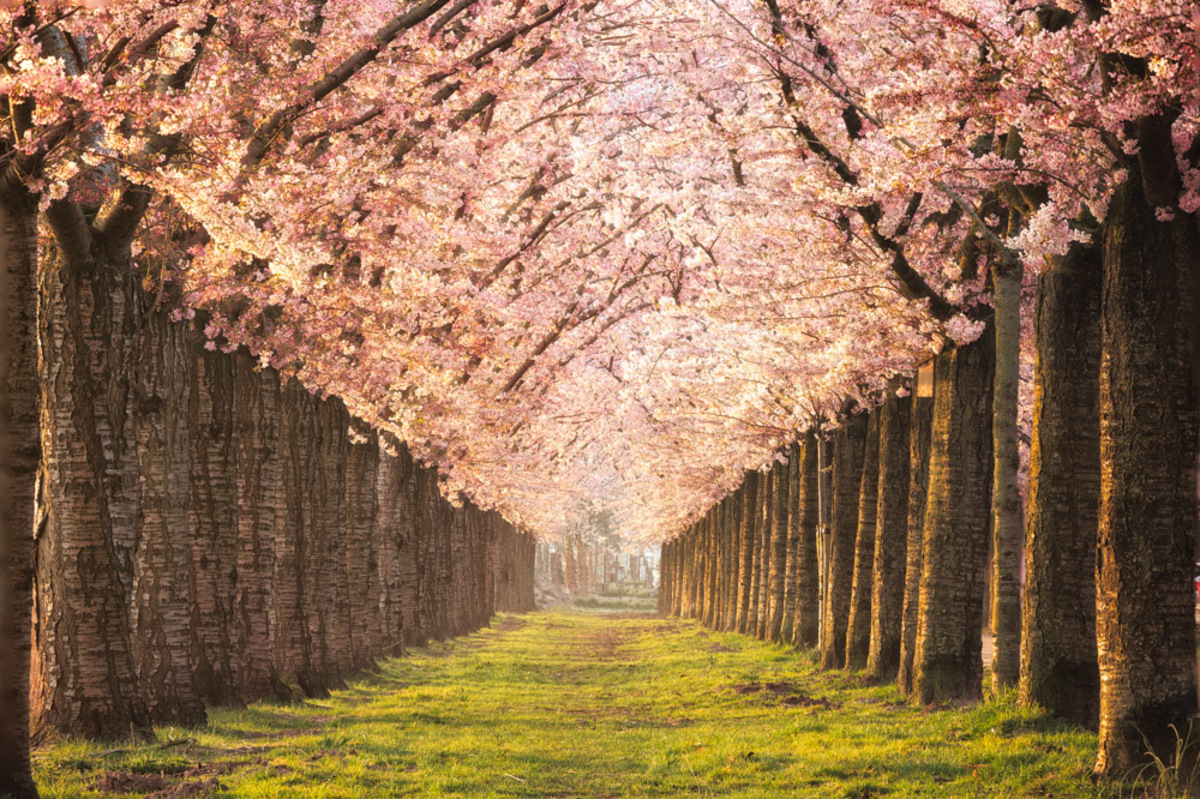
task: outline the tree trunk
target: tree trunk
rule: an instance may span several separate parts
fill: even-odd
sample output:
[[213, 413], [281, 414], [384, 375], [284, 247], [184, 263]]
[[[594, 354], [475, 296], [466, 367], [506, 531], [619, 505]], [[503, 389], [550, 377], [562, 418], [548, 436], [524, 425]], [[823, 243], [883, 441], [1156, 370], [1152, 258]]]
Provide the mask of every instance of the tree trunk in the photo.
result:
[[1100, 496], [1099, 410], [1101, 254], [1098, 245], [1075, 245], [1066, 256], [1052, 260], [1040, 277], [1036, 329], [1033, 426], [1029, 477], [1030, 495], [1027, 532], [1020, 698], [1025, 703], [1041, 705], [1055, 715], [1095, 730], [1098, 724], [1100, 684], [1095, 625], [1095, 576], [1096, 542]]
[[934, 401], [932, 397], [924, 398], [914, 394], [910, 419], [908, 508], [904, 594], [901, 627], [900, 660], [896, 683], [904, 694], [911, 694], [913, 686], [913, 660], [916, 649], [924, 539], [924, 524], [929, 482], [929, 465]]
[[797, 530], [796, 619], [794, 624], [793, 645], [803, 648], [815, 647], [818, 643], [820, 631], [820, 577], [818, 553], [819, 481], [818, 446], [814, 433], [810, 432], [804, 436], [797, 458], [798, 468], [796, 487], [796, 500], [791, 504], [797, 514], [793, 525]]
[[280, 383], [278, 373], [271, 368], [261, 368], [249, 353], [243, 351], [234, 356], [235, 378], [234, 422], [237, 447], [237, 502], [236, 513], [237, 537], [235, 617], [233, 631], [233, 650], [239, 679], [238, 692], [243, 701], [249, 702], [264, 698], [288, 698], [289, 692], [277, 675], [271, 644], [271, 621], [275, 566], [275, 533], [280, 485]]
[[878, 506], [880, 437], [879, 421], [880, 413], [876, 410], [871, 412], [868, 421], [859, 498], [858, 523], [856, 535], [850, 612], [847, 630], [847, 648], [844, 667], [853, 671], [867, 666], [870, 648], [874, 556]]
[[307, 609], [311, 603], [308, 596], [313, 582], [310, 572], [308, 551], [314, 522], [313, 484], [316, 467], [317, 441], [317, 421], [312, 398], [298, 380], [290, 377], [282, 388], [280, 398], [280, 427], [279, 510], [276, 515], [274, 569], [271, 624], [273, 653], [277, 672], [283, 680], [295, 684], [307, 697], [327, 696], [328, 691], [318, 670], [314, 667]]
[[980, 698], [982, 687], [982, 630], [993, 459], [991, 423], [994, 335], [990, 325], [977, 342], [943, 351], [936, 359], [935, 378], [937, 385], [931, 443], [928, 498], [926, 507], [916, 649], [914, 656], [914, 694], [923, 702]]
[[837, 432], [834, 444], [830, 528], [829, 562], [827, 568], [828, 580], [822, 617], [821, 650], [821, 667], [827, 669], [842, 668], [844, 664], [854, 568], [854, 546], [857, 533], [858, 509], [867, 434], [867, 417], [863, 413], [846, 417]]
[[911, 397], [898, 397], [895, 392], [898, 386], [892, 383], [886, 400], [879, 410], [879, 484], [873, 574], [870, 648], [867, 666], [867, 677], [875, 682], [892, 681], [898, 672], [900, 653], [901, 621], [904, 596], [910, 477], [910, 437]]
[[37, 793], [30, 771], [29, 746], [29, 673], [34, 564], [33, 526], [35, 485], [40, 451], [38, 422], [36, 205], [33, 198], [11, 191], [0, 195], [0, 249], [4, 262], [0, 272], [0, 330], [4, 333], [0, 351], [0, 475], [0, 613], [0, 795], [9, 794], [15, 799], [36, 799]]
[[190, 641], [191, 621], [188, 524], [190, 501], [191, 452], [190, 448], [191, 380], [194, 367], [189, 324], [172, 322], [162, 310], [146, 315], [139, 342], [134, 423], [140, 474], [140, 513], [138, 517], [131, 615], [132, 650], [141, 693], [154, 724], [189, 725], [204, 723], [204, 705], [194, 688]]
[[993, 306], [995, 310], [996, 359], [993, 402], [993, 514], [991, 619], [993, 637], [992, 690], [998, 691], [1017, 686], [1020, 669], [1021, 610], [1021, 583], [1020, 576], [1024, 521], [1018, 474], [1020, 467], [1018, 421], [1021, 319], [1020, 312], [1023, 269], [1020, 260], [1014, 257], [1001, 257], [993, 269]]
[[378, 650], [380, 654], [393, 655], [400, 652], [408, 632], [406, 616], [415, 614], [415, 590], [406, 595], [401, 558], [405, 553], [402, 544], [405, 539], [404, 525], [411, 523], [411, 518], [405, 519], [404, 513], [408, 505], [406, 499], [412, 468], [406, 452], [398, 451], [396, 455], [381, 454], [378, 466], [376, 488], [378, 508], [375, 533], [380, 583], [378, 596], [373, 605], [380, 644]]
[[345, 484], [346, 544], [347, 585], [349, 602], [351, 661], [353, 670], [368, 669], [374, 665], [375, 643], [371, 630], [371, 587], [377, 580], [374, 549], [377, 500], [376, 488], [379, 457], [379, 447], [374, 433], [367, 428], [356, 432], [353, 440], [349, 444]]
[[758, 506], [758, 472], [747, 472], [743, 484], [739, 490], [741, 511], [739, 536], [738, 596], [737, 600], [736, 631], [745, 634], [751, 631], [749, 617], [753, 579], [757, 519], [755, 511]]
[[137, 467], [132, 427], [132, 380], [137, 314], [134, 274], [128, 259], [95, 254], [87, 263], [70, 263], [53, 243], [39, 265], [39, 376], [42, 455], [38, 509], [31, 704], [34, 728], [104, 738], [119, 738], [148, 731], [149, 718], [139, 690], [133, 661], [128, 612], [136, 531]]
[[[1101, 693], [1100, 697], [1098, 774], [1118, 778], [1145, 761], [1147, 748], [1166, 762], [1173, 749], [1176, 733], [1185, 736], [1190, 715], [1196, 710], [1196, 662], [1192, 568], [1197, 511], [1196, 492], [1197, 427], [1193, 364], [1193, 281], [1200, 267], [1195, 219], [1178, 214], [1173, 222], [1158, 222], [1153, 205], [1146, 200], [1136, 168], [1115, 194], [1104, 225], [1100, 397], [1101, 498], [1097, 556], [1097, 631]], [[1142, 142], [1142, 159], [1152, 158], [1154, 142]], [[1173, 154], [1168, 136], [1164, 135], [1160, 158]]]
[[769, 592], [769, 575], [772, 550], [773, 514], [773, 483], [770, 472], [760, 473], [759, 484], [759, 493], [757, 551], [755, 578], [756, 590], [754, 594], [756, 605], [753, 616], [754, 628], [751, 633], [761, 640], [766, 639]]
[[238, 665], [234, 650], [235, 601], [237, 574], [237, 445], [234, 418], [235, 386], [234, 357], [206, 349], [202, 324], [196, 324], [191, 433], [192, 471], [189, 523], [192, 616], [191, 621], [192, 656], [197, 694], [209, 705], [238, 704]]
[[785, 478], [787, 485], [787, 506], [782, 515], [785, 520], [785, 529], [784, 581], [779, 640], [794, 646], [797, 605], [796, 599], [798, 590], [798, 551], [800, 534], [798, 510], [801, 446], [797, 443], [791, 446], [786, 466]]
[[321, 671], [326, 686], [331, 688], [344, 686], [343, 677], [351, 668], [346, 556], [345, 484], [349, 417], [341, 400], [333, 397], [323, 400], [313, 397], [319, 430], [317, 470], [314, 476], [314, 522], [312, 544], [309, 550], [308, 570], [313, 582], [308, 618], [313, 645], [314, 666]]
[[783, 641], [783, 623], [785, 608], [785, 584], [789, 537], [789, 463], [776, 464], [772, 472], [773, 489], [772, 496], [773, 503], [772, 514], [772, 545], [769, 587], [770, 595], [766, 640], [777, 642]]

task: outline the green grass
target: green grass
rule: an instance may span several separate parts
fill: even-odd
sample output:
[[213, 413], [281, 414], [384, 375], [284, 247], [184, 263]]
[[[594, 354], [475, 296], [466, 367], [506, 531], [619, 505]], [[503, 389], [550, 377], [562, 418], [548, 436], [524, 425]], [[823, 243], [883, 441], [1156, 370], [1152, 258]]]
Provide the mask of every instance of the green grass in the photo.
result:
[[863, 687], [855, 676], [816, 671], [812, 657], [735, 635], [712, 633], [691, 623], [645, 616], [574, 611], [500, 617], [490, 629], [383, 664], [380, 674], [364, 676], [329, 699], [298, 704], [258, 704], [246, 709], [213, 711], [205, 729], [162, 729], [157, 742], [99, 756], [116, 745], [69, 741], [37, 753], [36, 769], [44, 797], [121, 796], [91, 786], [120, 785], [119, 774], [162, 775], [166, 785], [216, 779], [223, 791], [203, 795], [250, 797], [524, 796], [529, 797], [706, 796], [718, 797], [1039, 796], [1096, 796], [1089, 777], [1096, 737], [1017, 706], [1010, 696], [967, 708], [923, 708], [906, 705], [893, 687]]

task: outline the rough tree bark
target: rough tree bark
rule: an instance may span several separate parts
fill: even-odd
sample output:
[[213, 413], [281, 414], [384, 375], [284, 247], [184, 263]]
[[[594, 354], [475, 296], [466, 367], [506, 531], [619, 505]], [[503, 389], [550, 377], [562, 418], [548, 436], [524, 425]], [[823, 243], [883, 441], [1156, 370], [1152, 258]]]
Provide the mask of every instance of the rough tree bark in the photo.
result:
[[785, 585], [789, 538], [789, 463], [776, 464], [772, 472], [773, 489], [772, 494], [772, 549], [769, 587], [770, 597], [766, 639], [773, 642], [783, 641], [783, 624], [785, 609]]
[[1152, 118], [1140, 122], [1141, 151], [1127, 181], [1115, 192], [1104, 224], [1100, 396], [1101, 499], [1097, 551], [1097, 633], [1100, 678], [1099, 753], [1095, 768], [1098, 774], [1118, 778], [1145, 760], [1147, 748], [1166, 760], [1173, 751], [1176, 730], [1184, 736], [1197, 699], [1192, 567], [1197, 514], [1196, 481], [1197, 436], [1192, 305], [1200, 259], [1195, 219], [1177, 212], [1173, 221], [1156, 220], [1156, 207], [1172, 202], [1179, 189], [1168, 119]]
[[140, 496], [131, 608], [132, 650], [141, 692], [153, 724], [196, 725], [205, 720], [204, 705], [194, 688], [190, 640], [191, 621], [188, 523], [190, 503], [191, 452], [190, 446], [191, 380], [194, 367], [189, 324], [171, 321], [163, 310], [147, 313], [141, 332], [138, 353], [134, 422], [139, 466]]
[[1095, 560], [1100, 491], [1099, 411], [1101, 255], [1098, 245], [1074, 245], [1066, 256], [1052, 259], [1040, 277], [1036, 327], [1033, 428], [1029, 479], [1030, 495], [1027, 531], [1020, 697], [1024, 703], [1041, 705], [1055, 715], [1096, 730], [1098, 722], [1100, 683], [1095, 627]]
[[230, 355], [207, 349], [202, 323], [194, 325], [195, 352], [191, 402], [192, 481], [189, 517], [192, 661], [195, 671], [195, 687], [199, 696], [209, 705], [236, 704], [242, 702], [238, 692], [238, 664], [234, 649], [235, 604], [237, 573], [237, 445], [234, 418], [235, 391], [234, 360]]
[[990, 325], [975, 343], [946, 349], [936, 358], [935, 375], [937, 386], [931, 441], [928, 496], [926, 507], [916, 646], [914, 657], [913, 693], [922, 702], [980, 698], [982, 687], [982, 628], [993, 459], [991, 425], [994, 336]]
[[869, 656], [872, 608], [873, 572], [879, 489], [880, 413], [878, 409], [871, 412], [868, 419], [858, 506], [858, 524], [856, 533], [850, 611], [847, 629], [847, 646], [844, 664], [846, 669], [855, 670], [865, 667]]
[[278, 372], [269, 368], [260, 368], [255, 358], [244, 350], [235, 355], [235, 397], [234, 418], [237, 447], [237, 537], [235, 617], [233, 632], [233, 652], [238, 664], [239, 694], [247, 702], [263, 698], [287, 698], [289, 693], [277, 674], [271, 646], [271, 620], [275, 565], [275, 531], [280, 485], [279, 435], [280, 429], [280, 384]]
[[317, 470], [314, 476], [314, 526], [308, 566], [313, 588], [309, 593], [308, 619], [313, 645], [314, 666], [321, 671], [326, 686], [330, 688], [344, 686], [343, 675], [349, 672], [351, 667], [345, 535], [346, 537], [345, 487], [349, 416], [341, 400], [333, 397], [323, 400], [314, 399], [318, 430]]
[[374, 563], [376, 559], [374, 548], [376, 517], [378, 512], [376, 487], [379, 461], [379, 447], [374, 433], [363, 426], [349, 443], [345, 484], [346, 546], [347, 589], [349, 602], [351, 663], [354, 670], [368, 669], [374, 665], [375, 645], [371, 631], [371, 585], [376, 582]]
[[830, 525], [831, 537], [828, 570], [828, 580], [822, 617], [821, 650], [821, 667], [826, 669], [843, 668], [846, 649], [846, 636], [849, 618], [854, 565], [854, 545], [857, 532], [858, 508], [867, 431], [867, 418], [863, 413], [846, 416], [837, 432], [834, 444]]
[[312, 585], [308, 554], [314, 521], [313, 488], [317, 449], [317, 420], [311, 396], [296, 378], [289, 378], [282, 389], [280, 399], [280, 428], [279, 511], [276, 515], [271, 627], [273, 651], [277, 672], [282, 679], [297, 686], [306, 695], [311, 697], [326, 696], [328, 691], [318, 670], [314, 668], [307, 610], [310, 603], [308, 595]]
[[796, 499], [792, 504], [797, 513], [794, 525], [797, 530], [796, 616], [792, 641], [795, 646], [809, 648], [817, 645], [820, 632], [820, 585], [817, 532], [819, 509], [818, 483], [819, 477], [818, 452], [819, 448], [814, 434], [810, 431], [803, 438], [797, 458], [798, 468], [796, 487]]
[[933, 416], [933, 398], [916, 396], [914, 391], [910, 421], [908, 509], [904, 593], [901, 626], [900, 659], [896, 685], [907, 695], [912, 692], [913, 660], [916, 649], [920, 587], [923, 557], [924, 523], [928, 492], [929, 462]]
[[788, 644], [794, 644], [797, 606], [796, 600], [798, 588], [797, 568], [800, 532], [798, 522], [799, 498], [799, 478], [801, 445], [797, 443], [791, 446], [786, 467], [787, 505], [783, 513], [786, 527], [785, 533], [784, 580], [782, 607], [782, 616], [779, 631], [779, 640]]
[[30, 771], [29, 746], [29, 721], [30, 625], [34, 568], [33, 524], [35, 481], [40, 454], [37, 400], [38, 391], [36, 302], [37, 296], [36, 202], [17, 187], [0, 188], [0, 249], [4, 262], [0, 271], [0, 331], [4, 332], [0, 349], [0, 501], [0, 731], [0, 795], [11, 794], [14, 799], [36, 799], [37, 793]]
[[889, 387], [889, 396], [879, 410], [879, 482], [873, 575], [870, 647], [867, 665], [867, 677], [875, 682], [889, 681], [895, 678], [899, 665], [902, 608], [904, 599], [910, 476], [910, 438], [911, 396], [900, 397], [895, 394], [900, 385], [894, 382]]
[[42, 454], [38, 507], [31, 699], [32, 722], [38, 729], [105, 738], [120, 738], [148, 731], [149, 718], [138, 688], [133, 661], [128, 612], [134, 550], [137, 468], [132, 427], [132, 378], [137, 318], [134, 273], [127, 253], [109, 252], [98, 237], [64, 244], [55, 237], [39, 264], [39, 399]]
[[769, 575], [772, 550], [773, 514], [773, 483], [770, 472], [760, 473], [759, 482], [759, 504], [756, 512], [758, 517], [757, 552], [754, 580], [756, 589], [753, 594], [752, 627], [751, 633], [761, 640], [766, 639], [769, 592]]
[[750, 631], [749, 616], [753, 578], [756, 533], [757, 529], [755, 510], [758, 506], [758, 472], [747, 472], [742, 486], [739, 490], [741, 513], [739, 528], [739, 546], [738, 589], [736, 619], [736, 631], [744, 634]]

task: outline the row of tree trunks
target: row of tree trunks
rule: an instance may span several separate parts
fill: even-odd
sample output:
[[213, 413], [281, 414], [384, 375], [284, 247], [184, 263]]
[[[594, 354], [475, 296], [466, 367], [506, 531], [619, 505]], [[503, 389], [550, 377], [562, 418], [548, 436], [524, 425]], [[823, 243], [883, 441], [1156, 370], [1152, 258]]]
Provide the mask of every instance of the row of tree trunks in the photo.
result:
[[[351, 418], [339, 398], [319, 399], [294, 379], [285, 380], [245, 352], [226, 354], [202, 339], [199, 324], [173, 320], [157, 307], [143, 311], [137, 287], [114, 279], [112, 270], [83, 269], [52, 252], [40, 268], [42, 375], [40, 404], [42, 489], [37, 505], [35, 560], [32, 538], [6, 538], [4, 596], [35, 598], [31, 695], [35, 728], [42, 732], [116, 738], [149, 732], [151, 725], [202, 723], [205, 705], [240, 704], [268, 697], [320, 696], [342, 685], [346, 673], [374, 667], [375, 658], [399, 653], [403, 643], [463, 634], [487, 623], [497, 605], [516, 612], [532, 609], [535, 545], [528, 535], [473, 506], [454, 507], [440, 495], [436, 470], [416, 465], [403, 446], [394, 448]], [[38, 447], [12, 448], [8, 474], [28, 477]], [[38, 429], [32, 403], [5, 416], [14, 440], [23, 425]], [[36, 567], [36, 583], [25, 592], [17, 581]], [[507, 562], [503, 588], [497, 584], [497, 561]]]

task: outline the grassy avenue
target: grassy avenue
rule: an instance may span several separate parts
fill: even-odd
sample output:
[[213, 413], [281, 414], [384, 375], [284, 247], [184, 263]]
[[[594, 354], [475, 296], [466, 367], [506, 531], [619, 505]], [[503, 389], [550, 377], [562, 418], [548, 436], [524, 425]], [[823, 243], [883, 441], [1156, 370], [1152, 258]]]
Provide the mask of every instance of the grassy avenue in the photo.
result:
[[642, 614], [572, 611], [498, 617], [488, 630], [383, 663], [379, 673], [362, 676], [328, 699], [211, 711], [207, 728], [158, 730], [158, 740], [127, 749], [71, 740], [38, 750], [34, 767], [45, 798], [102, 796], [375, 797], [440, 795], [542, 797], [703, 796], [723, 797], [1030, 796], [1097, 796], [1089, 776], [1096, 743], [1094, 735], [1064, 726], [1003, 697], [971, 708], [923, 708], [904, 704], [892, 686], [868, 687], [851, 674], [818, 672], [811, 656], [736, 635], [712, 633], [694, 624]]

